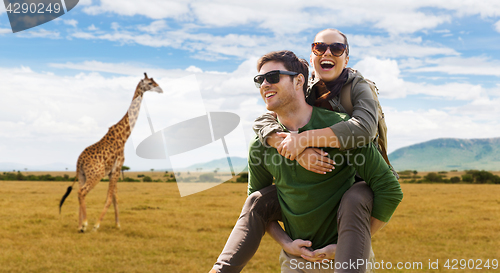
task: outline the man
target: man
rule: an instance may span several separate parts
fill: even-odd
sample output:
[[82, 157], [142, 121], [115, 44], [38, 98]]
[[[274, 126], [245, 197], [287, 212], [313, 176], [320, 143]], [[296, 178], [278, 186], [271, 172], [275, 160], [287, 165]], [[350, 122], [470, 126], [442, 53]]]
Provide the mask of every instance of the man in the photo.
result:
[[[282, 272], [310, 272], [305, 260], [295, 255], [300, 255], [306, 245], [316, 249], [337, 245], [335, 256], [335, 263], [340, 265], [338, 272], [364, 272], [364, 265], [351, 266], [353, 261], [368, 259], [370, 247], [370, 215], [384, 222], [388, 221], [402, 198], [402, 193], [398, 182], [381, 156], [372, 144], [345, 152], [335, 148], [323, 148], [336, 163], [335, 169], [325, 175], [309, 172], [296, 162], [281, 156], [276, 149], [264, 145], [256, 139], [250, 144], [249, 159], [249, 177], [248, 194], [259, 193], [262, 197], [273, 191], [277, 194], [282, 213], [278, 216], [283, 222], [286, 232], [286, 236], [275, 226], [267, 230], [284, 248], [280, 256]], [[268, 110], [275, 111], [279, 121], [285, 130], [293, 133], [322, 128], [348, 119], [347, 115], [309, 106], [305, 100], [305, 85], [308, 73], [307, 62], [299, 59], [290, 51], [271, 52], [263, 57], [258, 62], [259, 75], [254, 78]], [[355, 198], [343, 198], [344, 194], [351, 188], [365, 188], [369, 191], [368, 185], [373, 191], [373, 212], [371, 199], [365, 200], [359, 212], [348, 203]], [[237, 223], [221, 256], [229, 249], [237, 247], [230, 242], [233, 235], [242, 226]], [[366, 181], [354, 184], [354, 176], [357, 170]], [[319, 268], [333, 272], [335, 265], [325, 263]], [[301, 239], [306, 240], [311, 244], [300, 245]], [[220, 257], [218, 263], [223, 264], [225, 259]], [[212, 272], [217, 272], [217, 263]], [[271, 186], [274, 179], [276, 187]], [[246, 206], [252, 206], [247, 200]]]

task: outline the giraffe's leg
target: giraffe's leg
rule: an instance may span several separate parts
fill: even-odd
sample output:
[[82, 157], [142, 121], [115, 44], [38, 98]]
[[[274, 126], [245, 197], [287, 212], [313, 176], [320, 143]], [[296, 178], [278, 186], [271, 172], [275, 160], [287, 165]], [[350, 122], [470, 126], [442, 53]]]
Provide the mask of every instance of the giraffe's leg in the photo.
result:
[[85, 205], [84, 196], [81, 195], [81, 190], [84, 186], [86, 182], [85, 175], [84, 177], [83, 173], [78, 173], [79, 187], [78, 195], [79, 205], [79, 220], [78, 225], [79, 223], [78, 230], [82, 232], [85, 230], [83, 223], [84, 221], [84, 211], [81, 209], [83, 208], [82, 203], [83, 201], [83, 205]]
[[120, 172], [113, 171], [109, 176], [110, 180], [109, 182], [109, 186], [106, 200], [104, 208], [96, 224], [95, 225], [93, 230], [96, 231], [100, 226], [100, 224], [104, 217], [109, 207], [113, 201], [114, 197], [113, 196], [115, 192], [116, 185], [119, 177]]
[[[119, 216], [118, 202], [117, 191], [118, 190], [117, 183], [116, 183], [114, 188], [113, 195], [113, 202], [115, 213], [115, 223], [117, 228], [120, 229]], [[117, 175], [116, 181], [118, 181], [122, 166], [123, 166], [124, 160], [124, 156], [123, 151], [120, 156], [118, 158], [118, 162], [115, 172]]]
[[85, 182], [80, 184], [80, 188], [78, 192], [78, 195], [80, 207], [79, 225], [78, 230], [81, 232], [85, 232], [86, 228], [88, 224], [85, 198], [88, 193], [98, 184], [100, 180], [101, 179], [97, 176], [93, 177], [86, 177]]
[[86, 212], [86, 208], [85, 197], [91, 189], [88, 184], [87, 184], [80, 188], [78, 192], [79, 204], [80, 209], [79, 214], [79, 225], [78, 230], [81, 232], [85, 232], [86, 228], [88, 224]]
[[113, 195], [113, 202], [115, 213], [115, 220], [116, 226], [119, 230], [120, 229], [119, 216], [118, 204], [117, 195], [117, 186], [116, 184], [115, 189]]

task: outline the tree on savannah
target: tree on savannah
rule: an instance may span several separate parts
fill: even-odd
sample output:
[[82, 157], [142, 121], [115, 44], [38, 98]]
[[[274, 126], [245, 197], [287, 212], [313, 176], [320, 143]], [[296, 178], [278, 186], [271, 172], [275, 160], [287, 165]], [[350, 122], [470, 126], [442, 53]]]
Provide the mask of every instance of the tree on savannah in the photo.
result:
[[130, 167], [124, 165], [121, 167], [122, 179], [123, 181], [124, 179], [124, 171], [126, 171], [130, 170]]

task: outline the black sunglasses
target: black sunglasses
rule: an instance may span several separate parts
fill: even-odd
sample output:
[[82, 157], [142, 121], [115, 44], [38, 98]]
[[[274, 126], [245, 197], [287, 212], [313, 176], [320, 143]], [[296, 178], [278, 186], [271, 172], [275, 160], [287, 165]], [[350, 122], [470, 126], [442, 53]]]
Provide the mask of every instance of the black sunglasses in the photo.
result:
[[261, 75], [258, 75], [254, 77], [254, 81], [257, 88], [260, 88], [264, 80], [265, 79], [268, 83], [273, 84], [277, 84], [280, 80], [280, 74], [294, 76], [300, 74], [296, 72], [295, 72], [280, 70], [273, 70]]
[[[320, 56], [324, 54], [329, 46], [330, 50], [330, 52], [331, 52], [333, 56], [339, 57], [347, 50], [347, 45], [342, 43], [336, 43], [328, 44], [321, 42], [316, 42], [312, 44], [312, 51], [316, 56]], [[348, 55], [348, 50], [347, 53]]]

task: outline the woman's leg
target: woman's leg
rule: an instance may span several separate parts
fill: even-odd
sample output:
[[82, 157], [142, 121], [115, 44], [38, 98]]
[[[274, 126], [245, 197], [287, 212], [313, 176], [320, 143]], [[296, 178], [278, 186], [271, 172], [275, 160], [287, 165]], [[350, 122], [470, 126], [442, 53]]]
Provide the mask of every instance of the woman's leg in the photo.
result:
[[[335, 260], [336, 268], [341, 268], [334, 271], [338, 273], [355, 272], [360, 272], [364, 273], [366, 270], [366, 263], [369, 259], [371, 248], [370, 222], [373, 203], [373, 191], [364, 181], [355, 183], [342, 197], [338, 212], [338, 231], [339, 235]], [[358, 265], [358, 259], [363, 260], [364, 265], [357, 268], [351, 264]]]
[[250, 195], [247, 199], [243, 207], [241, 214], [234, 227], [223, 250], [213, 268], [211, 272], [224, 273], [229, 273], [240, 272], [256, 252], [265, 233], [267, 224], [271, 221], [281, 220], [281, 208], [277, 196], [276, 187], [272, 185]]

